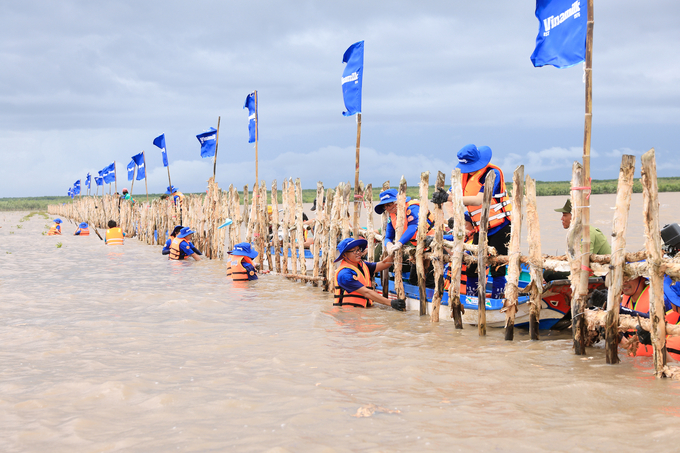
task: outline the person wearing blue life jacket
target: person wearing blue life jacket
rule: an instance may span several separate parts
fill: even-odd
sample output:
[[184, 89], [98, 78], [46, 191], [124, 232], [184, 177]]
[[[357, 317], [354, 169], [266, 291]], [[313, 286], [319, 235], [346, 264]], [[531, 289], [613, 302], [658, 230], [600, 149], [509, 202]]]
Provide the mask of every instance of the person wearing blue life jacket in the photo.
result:
[[371, 282], [374, 274], [390, 267], [392, 263], [392, 255], [377, 263], [364, 262], [362, 258], [368, 242], [364, 239], [346, 238], [339, 243], [337, 247], [339, 254], [334, 262], [341, 262], [335, 273], [334, 280], [334, 306], [347, 306], [369, 308], [374, 302], [391, 307], [396, 310], [404, 311], [406, 307], [404, 299], [389, 300], [373, 289]]
[[[460, 169], [462, 174], [463, 202], [472, 220], [475, 227], [479, 228], [480, 224], [484, 191], [484, 182], [488, 173], [492, 171], [496, 174], [489, 214], [487, 235], [488, 245], [494, 247], [500, 255], [507, 255], [511, 229], [511, 203], [506, 189], [503, 171], [498, 167], [490, 163], [492, 156], [492, 150], [487, 146], [482, 146], [478, 148], [473, 144], [468, 144], [459, 150], [457, 154], [459, 163], [456, 168]], [[493, 278], [492, 298], [503, 298], [506, 281], [505, 275], [507, 266], [499, 266], [490, 268], [490, 274]], [[473, 296], [478, 294], [478, 287], [477, 267], [476, 263], [469, 265], [466, 271], [467, 277], [467, 294]], [[452, 195], [442, 189], [433, 195], [432, 202], [439, 205], [451, 201]], [[479, 244], [479, 232], [474, 235], [473, 244]]]
[[[398, 191], [395, 189], [389, 189], [380, 193], [380, 199], [374, 208], [374, 211], [381, 216], [385, 211], [389, 215], [385, 232], [384, 246], [389, 256], [399, 250], [405, 244], [417, 245], [417, 236], [419, 217], [419, 211], [420, 201], [406, 197], [406, 208], [402, 236], [395, 240], [396, 233], [397, 205], [397, 199]], [[428, 235], [433, 235], [433, 231], [434, 222], [428, 212]]]
[[74, 234], [74, 235], [79, 236], [88, 236], [89, 234], [89, 228], [87, 222], [83, 222], [81, 223], [80, 223]]
[[[252, 249], [251, 243], [244, 242], [236, 244], [232, 250], [228, 252], [229, 256], [227, 264], [227, 277], [233, 278], [231, 279], [237, 282], [242, 281], [257, 280], [257, 270], [254, 265], [253, 261], [259, 254], [256, 250]], [[268, 273], [268, 271], [264, 271], [261, 273]]]

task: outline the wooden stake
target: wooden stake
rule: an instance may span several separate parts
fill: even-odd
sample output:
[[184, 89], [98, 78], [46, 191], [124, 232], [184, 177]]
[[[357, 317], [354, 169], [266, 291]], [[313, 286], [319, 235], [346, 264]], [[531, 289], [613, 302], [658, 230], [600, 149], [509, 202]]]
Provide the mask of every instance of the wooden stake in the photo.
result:
[[428, 228], [427, 216], [428, 212], [428, 207], [429, 171], [421, 173], [421, 177], [419, 190], [420, 204], [416, 253], [415, 257], [418, 280], [420, 308], [420, 316], [427, 315], [426, 277], [423, 256], [425, 239]]
[[[284, 212], [283, 226], [282, 230], [283, 238], [283, 247], [282, 252], [283, 262], [281, 272], [284, 273], [289, 273], [289, 267], [288, 256], [290, 244], [290, 234], [289, 236], [291, 209], [290, 204], [288, 200], [289, 194], [288, 188], [289, 184], [288, 180], [284, 179], [282, 186], [282, 201]], [[297, 273], [295, 268], [292, 273]]]
[[354, 200], [354, 211], [353, 232], [354, 238], [358, 238], [358, 228], [360, 204], [362, 194], [359, 187], [360, 154], [361, 121], [361, 113], [357, 113], [357, 133], [356, 148], [355, 171]]
[[[321, 236], [323, 212], [322, 205], [323, 207], [324, 190], [322, 182], [318, 180], [317, 184], [316, 205], [316, 217], [314, 225], [314, 242], [311, 251], [313, 255], [313, 270], [312, 277], [319, 277], [319, 254], [321, 243]], [[313, 286], [318, 286], [318, 284], [315, 280]]]
[[[431, 322], [439, 322], [439, 313], [444, 289], [443, 268], [443, 250], [442, 245], [443, 239], [444, 217], [443, 210], [441, 205], [435, 205], [434, 214], [435, 226], [434, 224], [435, 234], [433, 245], [433, 251], [431, 261], [433, 262], [435, 283], [435, 287], [432, 300], [431, 313]], [[435, 187], [435, 191], [443, 189], [445, 184], [445, 176], [443, 172], [438, 172]]]
[[[406, 201], [406, 193], [407, 185], [404, 176], [402, 175], [399, 186], [397, 201], [397, 208], [396, 225], [394, 225], [395, 233], [394, 242], [399, 241], [404, 231], [404, 225], [406, 217], [405, 213], [406, 209], [405, 205]], [[400, 249], [395, 252], [394, 261], [394, 275], [395, 273], [394, 283], [397, 299], [405, 299], [405, 293], [402, 276], [402, 271], [403, 251]]]
[[[583, 245], [580, 240], [583, 236], [582, 229], [585, 227], [582, 222], [582, 207], [584, 204], [584, 195], [582, 190], [572, 190], [572, 219], [570, 227], [567, 234], [567, 253], [570, 258], [570, 266], [571, 270], [570, 275], [572, 294], [571, 310], [572, 312], [572, 330], [575, 355], [585, 355], [585, 325], [583, 314], [585, 303], [585, 296], [580, 295], [579, 290], [583, 276], [580, 268], [582, 264], [581, 255], [582, 255]], [[571, 183], [572, 188], [577, 187], [583, 187], [583, 166], [576, 161], [573, 166], [572, 182]]]
[[[342, 201], [343, 183], [341, 183], [337, 186], [335, 194], [332, 199], [332, 208], [330, 222], [329, 238], [328, 243], [329, 251], [326, 257], [328, 277], [326, 283], [327, 291], [333, 291], [335, 270], [334, 261], [337, 255], [338, 223]], [[331, 199], [327, 198], [327, 203], [331, 203]]]
[[274, 249], [274, 258], [275, 270], [278, 274], [282, 272], [281, 265], [281, 258], [279, 236], [278, 232], [280, 228], [278, 206], [278, 199], [277, 182], [275, 178], [272, 183], [271, 194], [272, 216], [272, 228], [273, 236], [272, 240]]
[[304, 242], [305, 242], [304, 235], [303, 217], [302, 196], [302, 192], [300, 179], [296, 178], [295, 186], [297, 202], [296, 205], [296, 222], [298, 249], [298, 258], [300, 265], [300, 274], [305, 275], [307, 271], [306, 264]]
[[486, 295], [486, 261], [487, 255], [489, 211], [495, 183], [495, 171], [489, 171], [486, 176], [484, 186], [484, 191], [480, 225], [477, 261], [478, 285], [478, 334], [481, 336], [486, 336], [486, 307], [485, 303]]
[[520, 253], [522, 217], [522, 209], [524, 194], [524, 167], [523, 165], [514, 170], [513, 177], [512, 210], [511, 235], [509, 250], [508, 276], [505, 293], [504, 308], [506, 314], [505, 337], [505, 341], [512, 341], [514, 337], [514, 330], [515, 316], [517, 311], [519, 291], [518, 284], [521, 269], [520, 266], [521, 251]]
[[540, 313], [542, 301], [541, 297], [542, 291], [542, 268], [541, 247], [539, 218], [536, 205], [536, 192], [535, 181], [527, 175], [526, 180], [527, 206], [528, 240], [529, 244], [529, 252], [531, 263], [530, 267], [531, 281], [530, 297], [531, 301], [529, 327], [531, 340], [539, 340], [539, 331]]
[[641, 157], [641, 180], [643, 188], [643, 208], [645, 236], [645, 243], [648, 255], [647, 265], [649, 270], [649, 314], [652, 325], [651, 335], [653, 350], [653, 360], [655, 368], [655, 375], [660, 378], [663, 374], [663, 368], [667, 364], [666, 333], [663, 287], [664, 274], [660, 269], [662, 262], [662, 242], [660, 234], [659, 214], [658, 187], [654, 147]]
[[611, 364], [619, 363], [618, 350], [619, 338], [618, 334], [619, 316], [619, 309], [621, 298], [623, 278], [623, 265], [625, 261], [626, 234], [629, 209], [632, 193], [635, 164], [635, 157], [630, 155], [623, 155], [621, 164], [617, 190], [616, 205], [616, 210], [613, 218], [612, 229], [613, 244], [612, 251], [611, 271], [609, 275], [609, 288], [607, 296], [607, 310], [605, 346], [606, 363]]
[[452, 170], [451, 185], [454, 225], [453, 233], [454, 237], [454, 245], [452, 253], [450, 269], [451, 282], [449, 289], [449, 302], [452, 318], [456, 329], [463, 329], [462, 316], [463, 311], [460, 299], [460, 287], [463, 258], [465, 235], [464, 207], [462, 199], [463, 195], [462, 188], [462, 177], [460, 169]]
[[367, 225], [366, 238], [368, 243], [367, 250], [368, 250], [367, 259], [370, 262], [375, 262], [375, 234], [373, 220], [373, 199], [372, 184], [368, 184], [363, 193], [363, 200], [366, 205], [367, 217]]
[[[389, 294], [389, 268], [383, 270], [381, 274], [382, 293], [383, 297], [387, 298]], [[387, 212], [383, 210], [381, 228], [381, 232], [384, 238], [386, 232], [387, 222], [389, 217]], [[380, 259], [385, 259], [387, 256], [387, 252], [385, 248], [385, 244], [383, 240], [382, 249], [382, 258]], [[390, 184], [389, 180], [383, 183], [382, 188], [383, 192], [390, 188]]]

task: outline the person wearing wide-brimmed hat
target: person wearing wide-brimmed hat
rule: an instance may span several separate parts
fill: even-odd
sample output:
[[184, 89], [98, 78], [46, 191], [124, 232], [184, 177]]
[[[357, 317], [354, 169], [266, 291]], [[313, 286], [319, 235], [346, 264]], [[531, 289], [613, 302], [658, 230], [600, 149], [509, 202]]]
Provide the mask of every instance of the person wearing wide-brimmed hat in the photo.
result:
[[172, 241], [170, 247], [169, 260], [182, 260], [190, 257], [197, 261], [201, 259], [198, 252], [197, 254], [192, 247], [191, 239], [195, 231], [188, 227], [183, 227]]
[[87, 222], [83, 222], [78, 225], [78, 227], [74, 233], [74, 235], [81, 236], [87, 236], [90, 234], [89, 231], [88, 223]]
[[171, 200], [173, 204], [181, 208], [185, 197], [182, 192], [179, 191], [176, 187], [171, 185], [167, 187], [165, 194], [171, 196]]
[[[489, 246], [495, 247], [499, 255], [507, 255], [511, 226], [511, 209], [510, 199], [507, 193], [503, 171], [498, 167], [490, 163], [492, 156], [492, 150], [487, 146], [482, 146], [478, 148], [473, 144], [468, 144], [459, 150], [457, 154], [459, 163], [456, 168], [460, 169], [462, 174], [463, 202], [475, 226], [479, 227], [481, 216], [485, 179], [488, 173], [492, 171], [496, 174], [489, 214], [487, 237]], [[493, 279], [492, 298], [502, 298], [506, 282], [506, 266], [491, 267], [489, 272]], [[478, 292], [477, 264], [473, 263], [467, 269], [467, 294], [476, 296]], [[451, 200], [451, 194], [441, 190], [433, 195], [432, 201], [436, 204], [442, 204]], [[479, 244], [479, 233], [474, 234], [473, 244]]]
[[390, 267], [392, 263], [391, 255], [377, 263], [363, 262], [362, 256], [367, 244], [366, 239], [358, 239], [346, 238], [337, 245], [338, 255], [335, 262], [341, 262], [334, 276], [334, 306], [347, 306], [368, 308], [375, 302], [401, 311], [405, 310], [405, 299], [389, 300], [373, 289], [371, 283], [373, 274], [381, 271]]
[[231, 277], [235, 281], [239, 281], [258, 280], [257, 271], [252, 260], [258, 256], [258, 252], [252, 248], [251, 244], [246, 242], [236, 244], [232, 250], [228, 252], [229, 256], [229, 260], [227, 264], [227, 277]]
[[[162, 255], [170, 255], [170, 248], [172, 244], [173, 239], [175, 239], [180, 232], [184, 227], [181, 225], [177, 225], [170, 234], [162, 250]], [[195, 246], [192, 242], [188, 242], [190, 247], [197, 255], [201, 256], [202, 254]], [[184, 253], [180, 248], [180, 252], [181, 258], [179, 259], [184, 259]]]
[[[396, 189], [389, 189], [380, 193], [380, 199], [374, 208], [374, 211], [381, 216], [385, 211], [389, 215], [385, 232], [384, 246], [389, 256], [391, 255], [407, 243], [415, 246], [417, 237], [419, 217], [419, 211], [420, 201], [406, 197], [406, 207], [403, 232], [400, 238], [396, 239], [397, 197], [398, 193]], [[429, 235], [433, 234], [433, 230], [434, 222], [429, 212], [427, 222]]]
[[50, 228], [47, 234], [48, 235], [61, 235], [61, 226], [62, 220], [58, 218], [56, 218], [52, 221], [54, 222], [52, 226]]

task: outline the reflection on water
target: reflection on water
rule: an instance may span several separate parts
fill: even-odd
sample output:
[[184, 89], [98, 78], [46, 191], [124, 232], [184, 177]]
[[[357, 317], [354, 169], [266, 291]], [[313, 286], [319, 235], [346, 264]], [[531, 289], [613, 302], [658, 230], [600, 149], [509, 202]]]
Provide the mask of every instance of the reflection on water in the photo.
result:
[[[332, 297], [318, 289], [270, 274], [239, 288], [226, 280], [223, 262], [169, 262], [156, 247], [143, 245], [132, 239], [120, 248], [105, 247], [96, 236], [70, 237], [76, 226], [66, 222], [64, 237], [41, 236], [47, 221], [35, 216], [23, 223], [18, 220], [26, 213], [0, 213], [0, 345], [0, 452], [144, 451], [425, 451], [497, 449], [503, 451], [610, 451], [621, 447], [647, 449], [652, 442], [662, 450], [676, 448], [675, 433], [680, 414], [680, 383], [652, 378], [651, 360], [622, 357], [622, 365], [605, 366], [602, 348], [589, 349], [589, 357], [573, 356], [569, 335], [542, 331], [541, 342], [529, 341], [526, 332], [517, 332], [515, 342], [505, 342], [501, 331], [492, 329], [481, 339], [473, 327], [456, 332], [452, 323], [429, 324], [429, 319], [378, 307], [368, 310], [332, 307]], [[564, 197], [539, 198], [544, 245], [558, 248], [564, 237], [557, 214], [551, 211]], [[365, 418], [354, 417], [358, 409], [371, 404], [400, 413], [377, 412]], [[603, 200], [600, 211], [611, 217], [609, 200]], [[630, 235], [637, 234], [631, 220]]]

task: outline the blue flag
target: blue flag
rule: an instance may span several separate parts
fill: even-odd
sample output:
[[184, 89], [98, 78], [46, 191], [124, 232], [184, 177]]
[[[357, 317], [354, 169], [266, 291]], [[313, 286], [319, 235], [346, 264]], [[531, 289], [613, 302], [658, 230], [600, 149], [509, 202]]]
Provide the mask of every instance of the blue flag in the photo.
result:
[[116, 181], [116, 180], [115, 162], [108, 166], [103, 169], [102, 172], [103, 182], [106, 183], [111, 183]]
[[162, 150], [162, 158], [164, 167], [168, 166], [167, 152], [166, 147], [164, 134], [161, 134], [161, 135], [157, 137], [153, 140], [153, 144]]
[[535, 14], [539, 22], [539, 32], [537, 37], [535, 50], [531, 56], [531, 60], [535, 67], [541, 67], [545, 65], [552, 65], [558, 68], [566, 68], [584, 61], [586, 51], [587, 9], [582, 11], [580, 0], [537, 0]]
[[74, 198], [74, 193], [73, 188], [69, 188], [67, 193], [69, 197]]
[[210, 157], [214, 156], [215, 152], [216, 144], [216, 129], [211, 127], [209, 131], [204, 132], [196, 136], [201, 145], [200, 153], [202, 158]]
[[258, 118], [256, 97], [257, 95], [255, 91], [246, 97], [245, 103], [243, 109], [247, 108], [249, 112], [249, 122], [248, 126], [249, 134], [249, 143], [255, 142], [258, 138]]
[[134, 177], [135, 163], [134, 159], [130, 161], [130, 162], [127, 166], [127, 179], [128, 181], [132, 181]]
[[103, 186], [103, 178], [101, 177], [95, 177], [95, 182], [97, 186]]
[[137, 166], [137, 175], [136, 180], [141, 180], [145, 178], [145, 161], [144, 152], [142, 152], [132, 157], [133, 160]]
[[364, 41], [360, 41], [350, 46], [343, 56], [343, 63], [347, 63], [346, 64], [341, 81], [344, 103], [347, 111], [342, 113], [345, 116], [351, 116], [357, 113], [361, 113], [362, 84], [363, 74], [364, 52]]
[[81, 191], [81, 180], [77, 180], [74, 184], [73, 189], [74, 195], [79, 195]]
[[89, 191], [90, 188], [91, 190], [91, 177], [90, 173], [88, 173], [86, 178], [86, 182], [85, 183]]

